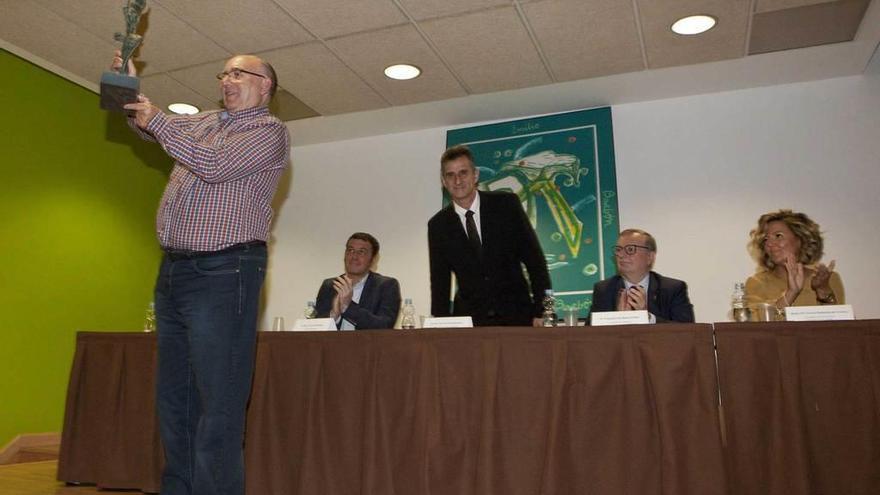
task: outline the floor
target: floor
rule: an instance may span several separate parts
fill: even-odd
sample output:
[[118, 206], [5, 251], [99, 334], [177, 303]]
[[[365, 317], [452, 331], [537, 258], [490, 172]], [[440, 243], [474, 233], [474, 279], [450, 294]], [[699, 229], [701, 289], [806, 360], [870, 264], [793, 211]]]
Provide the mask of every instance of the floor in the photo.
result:
[[57, 460], [0, 465], [0, 495], [81, 495], [138, 494], [142, 492], [135, 490], [100, 490], [94, 486], [68, 486], [55, 480], [57, 468]]

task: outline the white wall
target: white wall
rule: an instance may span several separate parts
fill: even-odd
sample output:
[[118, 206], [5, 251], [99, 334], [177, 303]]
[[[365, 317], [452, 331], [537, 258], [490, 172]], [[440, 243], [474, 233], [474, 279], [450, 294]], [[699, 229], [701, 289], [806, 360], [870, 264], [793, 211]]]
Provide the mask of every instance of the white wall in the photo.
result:
[[343, 268], [343, 253], [346, 240], [351, 233], [361, 230], [373, 234], [381, 242], [377, 271], [398, 278], [404, 297], [412, 297], [418, 313], [430, 311], [426, 221], [441, 205], [439, 154], [445, 149], [445, 130], [428, 130], [292, 148], [292, 184], [276, 221], [269, 274], [267, 304], [263, 321], [271, 322], [271, 316], [284, 316], [289, 323], [301, 316], [307, 300], [314, 300], [323, 279], [340, 274]]
[[[880, 266], [874, 253], [880, 251], [880, 77], [854, 77], [614, 106], [613, 115], [621, 226], [645, 228], [658, 239], [657, 272], [688, 281], [698, 322], [725, 321], [733, 282], [744, 280], [755, 268], [746, 250], [748, 233], [761, 213], [783, 207], [803, 211], [815, 218], [826, 234], [826, 260], [835, 259], [846, 288], [848, 302], [853, 304], [858, 318], [880, 318], [880, 307], [869, 284], [880, 279]], [[299, 317], [307, 299], [314, 299], [321, 280], [341, 272], [344, 243], [350, 233], [360, 229], [375, 234], [382, 244], [379, 272], [399, 278], [404, 296], [413, 298], [418, 314], [430, 311], [429, 296], [426, 221], [440, 207], [439, 156], [444, 148], [446, 128], [433, 129], [292, 148], [293, 180], [283, 199], [276, 225], [264, 322], [274, 316]]]

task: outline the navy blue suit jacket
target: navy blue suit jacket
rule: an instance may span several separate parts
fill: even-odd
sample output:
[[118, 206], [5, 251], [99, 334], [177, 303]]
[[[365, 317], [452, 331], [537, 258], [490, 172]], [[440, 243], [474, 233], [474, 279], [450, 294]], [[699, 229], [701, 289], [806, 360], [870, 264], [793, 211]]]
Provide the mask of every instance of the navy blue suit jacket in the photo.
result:
[[[401, 303], [400, 287], [398, 281], [391, 277], [387, 277], [371, 271], [361, 294], [360, 301], [356, 303], [352, 301], [348, 308], [343, 312], [342, 317], [354, 324], [356, 330], [371, 329], [392, 329], [397, 318]], [[316, 303], [316, 313], [319, 318], [328, 317], [336, 294], [333, 284], [334, 277], [324, 280], [318, 292]]]
[[[431, 293], [431, 313], [435, 316], [472, 316], [475, 325], [531, 325], [532, 318], [541, 316], [544, 291], [551, 287], [546, 261], [537, 237], [516, 195], [505, 192], [480, 192], [480, 215], [482, 254], [478, 255], [469, 243], [465, 230], [451, 203], [431, 218], [428, 223]], [[455, 273], [458, 288], [450, 311], [451, 273]], [[523, 275], [523, 264], [528, 272], [529, 283]]]
[[[647, 295], [648, 311], [655, 316], [657, 323], [676, 322], [693, 323], [695, 320], [693, 306], [689, 299], [686, 282], [679, 280], [665, 277], [651, 270]], [[618, 293], [625, 288], [624, 279], [618, 274], [613, 277], [598, 282], [594, 285], [591, 312], [616, 311]]]

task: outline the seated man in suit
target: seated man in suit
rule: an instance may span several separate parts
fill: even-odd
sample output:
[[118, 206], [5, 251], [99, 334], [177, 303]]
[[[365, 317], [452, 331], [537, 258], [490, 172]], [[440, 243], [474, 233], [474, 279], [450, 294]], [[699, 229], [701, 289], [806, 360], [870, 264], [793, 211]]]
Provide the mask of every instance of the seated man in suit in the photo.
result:
[[656, 256], [656, 242], [652, 235], [640, 229], [628, 229], [620, 232], [614, 251], [617, 267], [618, 275], [594, 284], [591, 312], [638, 310], [648, 310], [651, 322], [682, 322], [691, 323], [695, 321], [693, 306], [689, 300], [686, 282], [665, 277], [651, 270]]
[[347, 242], [344, 257], [345, 273], [337, 277], [325, 279], [319, 290], [316, 301], [317, 316], [335, 318], [339, 330], [384, 329], [393, 329], [401, 303], [400, 287], [397, 280], [371, 271], [380, 247], [375, 237], [367, 233], [358, 232], [351, 235]]
[[[475, 166], [471, 151], [465, 146], [454, 146], [445, 151], [441, 158], [441, 181], [453, 201], [428, 221], [431, 294], [433, 316], [471, 316], [476, 326], [512, 325], [517, 326], [541, 326], [542, 300], [545, 290], [551, 287], [546, 261], [536, 234], [525, 213], [517, 196], [511, 193], [478, 191], [479, 171]], [[451, 273], [456, 275], [458, 290], [450, 310]], [[528, 272], [528, 283], [523, 273], [523, 265]]]

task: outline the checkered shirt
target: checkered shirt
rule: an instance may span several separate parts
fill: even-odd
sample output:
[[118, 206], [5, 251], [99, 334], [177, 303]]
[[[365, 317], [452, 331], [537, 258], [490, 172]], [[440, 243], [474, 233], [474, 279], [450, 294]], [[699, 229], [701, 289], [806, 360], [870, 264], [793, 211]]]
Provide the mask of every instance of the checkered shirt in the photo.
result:
[[142, 138], [158, 142], [175, 163], [158, 209], [156, 226], [159, 242], [163, 248], [200, 251], [215, 251], [239, 243], [257, 240], [267, 241], [273, 213], [271, 202], [289, 158], [289, 136], [287, 127], [263, 106], [233, 112], [211, 111], [189, 116], [157, 114], [148, 124], [145, 131], [136, 126], [131, 118], [128, 123]]

